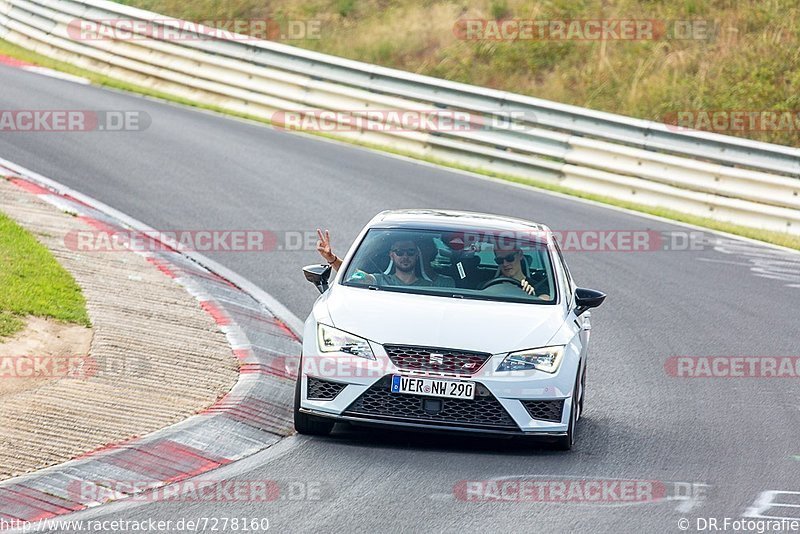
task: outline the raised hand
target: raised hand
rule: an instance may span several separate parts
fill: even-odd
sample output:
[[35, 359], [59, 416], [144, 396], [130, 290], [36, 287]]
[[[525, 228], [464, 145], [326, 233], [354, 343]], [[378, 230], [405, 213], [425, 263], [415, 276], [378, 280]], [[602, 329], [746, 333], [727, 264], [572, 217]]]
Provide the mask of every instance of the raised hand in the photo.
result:
[[319, 238], [317, 245], [317, 250], [322, 257], [326, 261], [330, 263], [334, 261], [337, 257], [332, 251], [330, 241], [330, 237], [329, 232], [326, 228], [324, 235], [321, 229], [317, 229], [318, 238]]

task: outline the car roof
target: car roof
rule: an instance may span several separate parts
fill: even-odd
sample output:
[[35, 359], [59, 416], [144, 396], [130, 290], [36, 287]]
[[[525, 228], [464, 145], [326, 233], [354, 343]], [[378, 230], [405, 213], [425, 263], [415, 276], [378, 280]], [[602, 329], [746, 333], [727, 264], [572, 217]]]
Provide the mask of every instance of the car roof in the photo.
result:
[[507, 216], [475, 212], [437, 209], [405, 209], [401, 210], [389, 210], [382, 212], [375, 216], [368, 226], [372, 228], [402, 228], [471, 231], [519, 231], [550, 232], [549, 228], [544, 225], [522, 219]]

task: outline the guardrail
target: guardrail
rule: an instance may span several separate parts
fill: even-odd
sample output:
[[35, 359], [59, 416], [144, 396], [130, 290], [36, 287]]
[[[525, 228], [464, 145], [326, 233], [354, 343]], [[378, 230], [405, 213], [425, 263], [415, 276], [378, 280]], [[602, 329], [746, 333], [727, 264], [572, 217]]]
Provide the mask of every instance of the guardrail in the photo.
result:
[[[238, 39], [207, 39], [212, 29], [192, 33], [179, 21], [105, 0], [0, 0], [0, 38], [60, 60], [138, 85], [275, 122], [281, 112], [348, 111], [356, 115], [378, 110], [459, 111], [479, 122], [464, 130], [388, 128], [336, 132], [339, 137], [386, 147], [455, 164], [524, 177], [610, 197], [764, 229], [800, 235], [800, 149], [698, 131], [680, 131], [666, 125], [438, 79], [334, 57], [273, 42]], [[74, 38], [75, 23], [82, 20], [103, 26], [119, 20], [145, 21], [153, 27], [176, 28], [194, 38], [169, 40], [151, 38], [82, 40]]]

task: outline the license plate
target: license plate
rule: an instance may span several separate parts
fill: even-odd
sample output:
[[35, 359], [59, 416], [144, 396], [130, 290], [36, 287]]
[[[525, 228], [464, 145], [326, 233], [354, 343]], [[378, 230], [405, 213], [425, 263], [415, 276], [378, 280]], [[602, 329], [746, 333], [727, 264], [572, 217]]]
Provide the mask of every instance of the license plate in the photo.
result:
[[466, 399], [473, 400], [475, 395], [475, 383], [463, 381], [444, 380], [427, 378], [416, 378], [397, 375], [393, 375], [392, 380], [391, 389], [391, 393], [422, 395], [449, 398]]

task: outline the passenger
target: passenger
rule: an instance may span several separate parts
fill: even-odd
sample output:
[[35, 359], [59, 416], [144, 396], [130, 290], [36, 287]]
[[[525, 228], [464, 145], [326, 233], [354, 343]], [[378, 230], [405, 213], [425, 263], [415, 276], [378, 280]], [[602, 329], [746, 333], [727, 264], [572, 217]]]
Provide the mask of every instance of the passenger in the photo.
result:
[[494, 252], [498, 270], [496, 278], [504, 277], [513, 279], [519, 282], [523, 291], [532, 296], [536, 296], [543, 300], [552, 300], [549, 294], [536, 295], [533, 281], [531, 281], [523, 270], [522, 260], [523, 256], [521, 249], [516, 246], [502, 245], [497, 245]]

